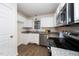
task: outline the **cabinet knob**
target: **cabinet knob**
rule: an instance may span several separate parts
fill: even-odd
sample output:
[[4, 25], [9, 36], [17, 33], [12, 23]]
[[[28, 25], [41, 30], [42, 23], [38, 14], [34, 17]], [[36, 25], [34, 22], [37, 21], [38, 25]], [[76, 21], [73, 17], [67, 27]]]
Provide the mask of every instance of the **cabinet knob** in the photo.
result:
[[10, 38], [13, 38], [13, 35], [11, 35]]

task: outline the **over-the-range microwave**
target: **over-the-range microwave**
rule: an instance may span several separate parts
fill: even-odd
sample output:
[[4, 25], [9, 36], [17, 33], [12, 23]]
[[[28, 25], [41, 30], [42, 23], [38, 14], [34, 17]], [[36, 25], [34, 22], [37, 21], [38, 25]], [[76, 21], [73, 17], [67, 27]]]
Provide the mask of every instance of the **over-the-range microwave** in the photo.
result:
[[58, 25], [61, 24], [63, 25], [70, 24], [74, 23], [74, 3], [65, 3], [63, 7], [60, 11], [57, 17], [57, 23]]

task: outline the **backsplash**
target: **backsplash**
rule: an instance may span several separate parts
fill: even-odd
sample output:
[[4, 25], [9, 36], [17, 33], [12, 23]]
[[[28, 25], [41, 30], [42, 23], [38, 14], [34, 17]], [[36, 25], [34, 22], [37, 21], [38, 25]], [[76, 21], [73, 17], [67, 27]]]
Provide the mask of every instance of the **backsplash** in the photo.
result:
[[79, 32], [79, 24], [74, 24], [70, 26], [68, 26], [56, 27], [54, 27], [50, 28], [51, 32]]
[[58, 32], [79, 32], [79, 27], [58, 27], [60, 28], [56, 28], [54, 29]]

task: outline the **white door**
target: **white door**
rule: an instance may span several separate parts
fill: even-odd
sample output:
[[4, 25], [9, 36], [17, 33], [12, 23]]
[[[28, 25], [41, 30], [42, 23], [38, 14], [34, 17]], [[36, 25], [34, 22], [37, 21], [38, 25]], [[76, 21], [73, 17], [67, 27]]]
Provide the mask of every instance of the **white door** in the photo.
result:
[[[16, 11], [12, 8], [10, 8], [12, 7], [7, 5], [9, 4], [0, 4], [0, 56], [3, 55], [3, 56], [8, 55], [16, 55], [17, 50], [15, 49], [17, 49], [16, 42]], [[10, 5], [11, 5], [11, 4], [10, 3]], [[13, 4], [12, 3], [12, 5], [13, 5]]]

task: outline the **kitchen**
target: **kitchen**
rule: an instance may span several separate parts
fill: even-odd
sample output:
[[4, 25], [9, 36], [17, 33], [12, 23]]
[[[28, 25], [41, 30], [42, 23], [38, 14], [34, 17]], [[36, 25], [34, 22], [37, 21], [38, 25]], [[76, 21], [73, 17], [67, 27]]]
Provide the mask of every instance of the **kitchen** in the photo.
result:
[[[0, 3], [0, 28], [1, 26], [0, 31], [0, 55], [3, 56], [79, 56], [79, 3]], [[6, 28], [5, 26], [4, 24], [6, 24]]]
[[[69, 37], [70, 35], [78, 35], [79, 33], [77, 31], [78, 30], [78, 19], [79, 19], [78, 13], [79, 13], [78, 9], [79, 10], [79, 8], [78, 8], [79, 4], [70, 3], [68, 4], [68, 3], [60, 3], [60, 4], [58, 4], [56, 3], [56, 4], [54, 2], [55, 6], [54, 7], [52, 3], [50, 3], [50, 7], [52, 5], [52, 6], [56, 11], [54, 11], [54, 13], [46, 14], [46, 15], [41, 15], [38, 13], [39, 11], [38, 9], [40, 9], [41, 12], [41, 9], [40, 8], [42, 8], [43, 9], [41, 6], [43, 6], [43, 4], [40, 3], [39, 4], [18, 4], [18, 10], [19, 12], [23, 12], [24, 13], [25, 11], [22, 10], [23, 8], [22, 7], [24, 7], [26, 5], [26, 9], [25, 10], [31, 10], [30, 12], [32, 12], [32, 10], [34, 10], [33, 12], [38, 10], [38, 12], [36, 14], [31, 15], [32, 17], [29, 18], [30, 20], [27, 20], [27, 22], [26, 23], [24, 23], [24, 27], [23, 27], [24, 31], [22, 32], [23, 34], [22, 33], [20, 37], [22, 36], [23, 38], [20, 38], [26, 40], [19, 44], [22, 44], [23, 43], [24, 44], [25, 43], [25, 44], [28, 44], [28, 43], [35, 43], [42, 46], [45, 46], [48, 47], [48, 53], [49, 53], [49, 55], [77, 55], [78, 54], [79, 55], [79, 52], [78, 52], [79, 51], [79, 49], [78, 49], [79, 47], [77, 46], [78, 44], [76, 44], [76, 45], [75, 44], [76, 42], [73, 42], [74, 41], [73, 39], [75, 38]], [[70, 40], [70, 39], [72, 39], [72, 41], [68, 41], [66, 42], [66, 40], [68, 40], [68, 39]], [[28, 12], [26, 12], [27, 14], [24, 14], [26, 15], [29, 14], [30, 15]], [[78, 53], [75, 53], [74, 51], [77, 51]], [[38, 7], [38, 8], [36, 6], [40, 6], [40, 8]], [[37, 9], [36, 10], [34, 9], [36, 7]], [[54, 48], [54, 47], [57, 47], [57, 48]], [[54, 49], [57, 51], [54, 51]], [[28, 6], [30, 7], [28, 8]], [[42, 12], [44, 11], [42, 10]], [[78, 38], [77, 36], [76, 38]], [[73, 42], [72, 44], [71, 42]], [[45, 3], [44, 6], [45, 6]], [[75, 37], [75, 36], [72, 36]], [[31, 40], [28, 40], [31, 39]], [[34, 6], [32, 7], [32, 6]], [[21, 10], [20, 9], [21, 8]], [[72, 29], [74, 29], [72, 30]], [[78, 33], [76, 34], [76, 33]], [[26, 39], [26, 38], [28, 38]], [[77, 41], [75, 40], [75, 41]], [[26, 43], [26, 42], [28, 42]], [[67, 51], [69, 51], [67, 52]], [[56, 7], [56, 8], [55, 8]], [[32, 10], [31, 10], [32, 9]], [[49, 9], [50, 10], [50, 9]], [[44, 10], [45, 11], [45, 10]], [[33, 16], [34, 15], [34, 16]], [[76, 31], [75, 31], [76, 30]], [[23, 35], [23, 36], [22, 35]], [[31, 37], [30, 36], [31, 36]], [[69, 38], [68, 38], [69, 37]], [[75, 45], [75, 46], [74, 45]], [[64, 51], [65, 51], [65, 52]]]

